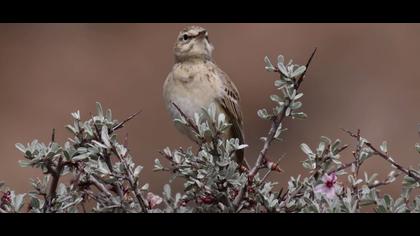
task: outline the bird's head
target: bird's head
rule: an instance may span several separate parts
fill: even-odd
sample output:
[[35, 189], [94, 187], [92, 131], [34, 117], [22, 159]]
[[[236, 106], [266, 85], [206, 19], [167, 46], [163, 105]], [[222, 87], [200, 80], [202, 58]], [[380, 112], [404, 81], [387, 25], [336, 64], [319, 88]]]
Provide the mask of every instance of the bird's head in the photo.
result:
[[182, 61], [194, 60], [195, 59], [211, 60], [212, 52], [214, 48], [210, 43], [207, 30], [201, 27], [197, 26], [189, 26], [182, 30], [179, 34], [176, 40], [174, 50], [175, 55], [175, 59], [177, 62]]

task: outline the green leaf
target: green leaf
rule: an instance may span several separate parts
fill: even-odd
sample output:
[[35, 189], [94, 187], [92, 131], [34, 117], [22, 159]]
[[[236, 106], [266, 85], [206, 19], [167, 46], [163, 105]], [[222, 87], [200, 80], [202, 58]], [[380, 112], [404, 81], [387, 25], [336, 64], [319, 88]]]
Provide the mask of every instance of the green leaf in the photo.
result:
[[338, 139], [332, 144], [331, 149], [334, 154], [337, 154], [336, 151], [341, 143], [341, 141], [342, 140]]
[[18, 150], [24, 153], [26, 152], [26, 148], [23, 144], [19, 143], [16, 143], [15, 146]]
[[296, 112], [298, 113], [292, 112], [291, 114], [292, 118], [302, 119], [306, 119], [308, 117], [307, 114], [306, 114], [303, 112]]
[[295, 78], [300, 75], [306, 70], [306, 66], [303, 66], [303, 65], [299, 67], [291, 73], [291, 77]]
[[89, 158], [90, 154], [89, 152], [85, 153], [84, 153], [76, 156], [71, 159], [74, 161], [79, 161], [84, 160], [88, 158]]
[[314, 155], [314, 154], [308, 145], [304, 143], [303, 142], [300, 146], [301, 150], [307, 155], [310, 156]]
[[19, 194], [15, 196], [14, 201], [14, 208], [16, 212], [19, 212], [22, 207], [24, 203], [24, 198], [26, 194], [26, 193], [22, 194]]
[[264, 58], [265, 65], [266, 63], [265, 69], [271, 72], [272, 72], [276, 69], [274, 67], [267, 56]]
[[107, 148], [111, 148], [110, 138], [108, 132], [108, 127], [104, 125], [103, 127], [102, 125], [101, 135], [101, 139]]
[[170, 199], [171, 197], [171, 188], [169, 184], [165, 184], [164, 187], [163, 195], [166, 199]]
[[415, 148], [418, 153], [420, 153], [420, 144], [418, 143], [416, 143]]
[[27, 161], [23, 160], [19, 160], [18, 162], [21, 168], [22, 167], [24, 168], [32, 166], [32, 162]]
[[270, 116], [269, 115], [266, 109], [264, 108], [265, 109], [261, 109], [257, 111], [257, 115], [262, 119], [266, 119]]
[[280, 102], [281, 100], [281, 99], [278, 95], [272, 94], [271, 96], [270, 94], [270, 99], [274, 102]]
[[280, 135], [282, 131], [282, 123], [280, 123], [275, 133], [274, 138], [277, 139]]
[[138, 177], [141, 172], [143, 168], [143, 167], [139, 165], [139, 166], [136, 167], [133, 174], [135, 178], [139, 178]]
[[381, 151], [385, 153], [387, 153], [388, 152], [387, 143], [388, 142], [384, 141], [383, 142], [380, 146]]
[[103, 109], [101, 103], [97, 102], [96, 101], [96, 106], [97, 114], [99, 117], [103, 117], [104, 116]]

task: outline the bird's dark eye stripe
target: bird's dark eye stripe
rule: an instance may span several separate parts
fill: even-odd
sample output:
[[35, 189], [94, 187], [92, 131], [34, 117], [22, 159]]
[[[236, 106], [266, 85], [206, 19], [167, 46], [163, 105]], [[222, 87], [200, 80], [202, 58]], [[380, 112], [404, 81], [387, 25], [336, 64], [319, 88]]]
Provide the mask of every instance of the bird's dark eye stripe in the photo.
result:
[[193, 37], [186, 34], [184, 34], [181, 39], [186, 40], [191, 38]]

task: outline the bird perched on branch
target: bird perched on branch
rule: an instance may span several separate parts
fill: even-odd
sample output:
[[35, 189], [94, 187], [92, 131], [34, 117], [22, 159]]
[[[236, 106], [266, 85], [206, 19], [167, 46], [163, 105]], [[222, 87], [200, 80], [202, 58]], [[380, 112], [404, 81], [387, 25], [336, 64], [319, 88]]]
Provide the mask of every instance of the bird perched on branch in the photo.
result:
[[[194, 113], [202, 113], [202, 108], [206, 108], [213, 103], [215, 104], [217, 113], [224, 113], [226, 117], [226, 121], [231, 124], [230, 128], [225, 134], [224, 138], [235, 138], [239, 139], [240, 144], [244, 144], [243, 121], [239, 101], [240, 99], [238, 90], [227, 74], [220, 69], [212, 60], [212, 52], [214, 48], [209, 39], [207, 30], [198, 26], [190, 26], [181, 31], [176, 40], [174, 48], [175, 59], [175, 63], [171, 71], [167, 77], [163, 87], [163, 95], [168, 110], [171, 115], [172, 119], [179, 118], [182, 114], [193, 121]], [[184, 126], [176, 126], [180, 132], [186, 135], [191, 139], [197, 142], [198, 141], [192, 130]], [[242, 163], [244, 155], [243, 149], [236, 151], [235, 158], [238, 163]]]

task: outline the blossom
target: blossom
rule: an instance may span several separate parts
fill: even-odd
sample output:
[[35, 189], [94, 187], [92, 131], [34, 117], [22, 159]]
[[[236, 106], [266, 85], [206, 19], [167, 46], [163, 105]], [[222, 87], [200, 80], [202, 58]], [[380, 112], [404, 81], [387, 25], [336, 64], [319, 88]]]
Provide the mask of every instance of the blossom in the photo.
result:
[[335, 190], [335, 186], [337, 179], [336, 174], [334, 173], [330, 174], [325, 174], [322, 178], [322, 183], [316, 186], [314, 190], [315, 193], [320, 193], [324, 195], [328, 198], [331, 199], [335, 197], [336, 195]]
[[150, 192], [148, 192], [147, 197], [148, 205], [149, 203], [150, 208], [154, 208], [158, 205], [162, 203], [163, 199], [161, 197]]

